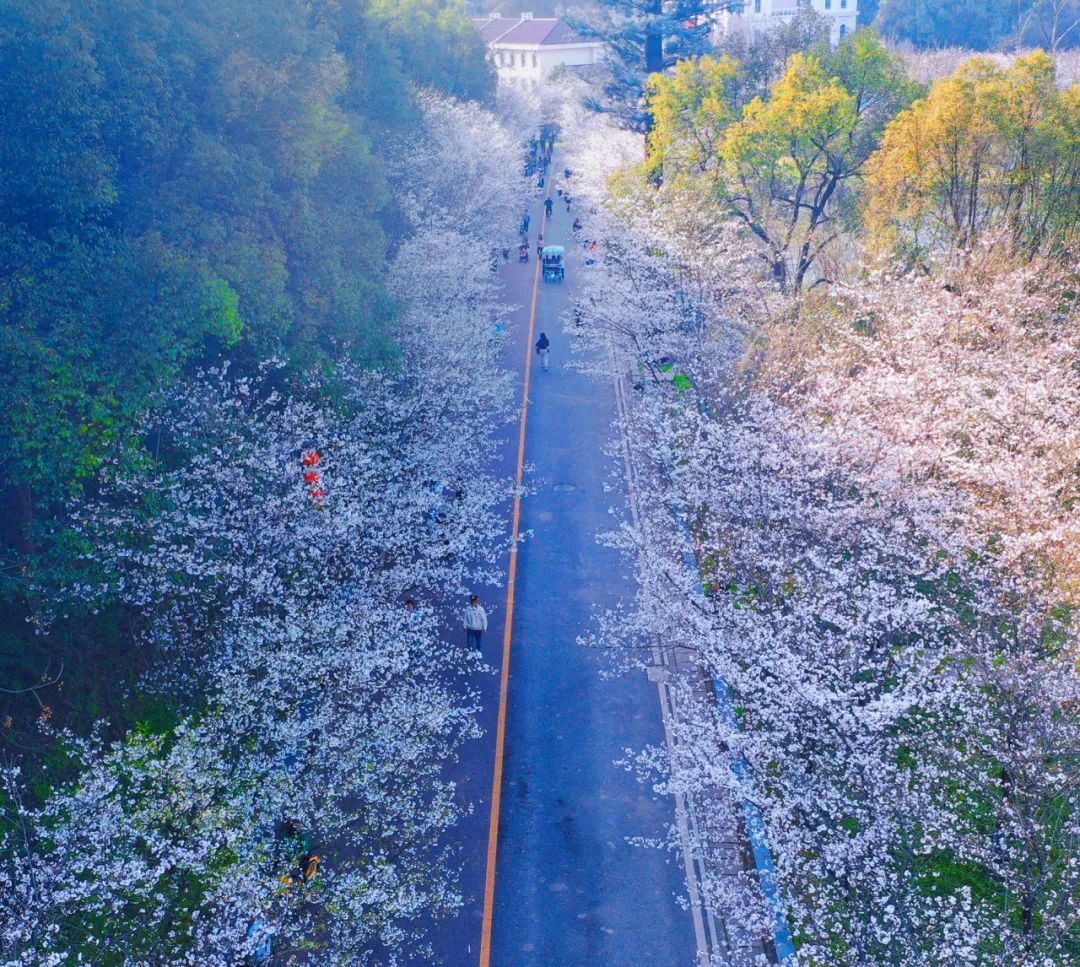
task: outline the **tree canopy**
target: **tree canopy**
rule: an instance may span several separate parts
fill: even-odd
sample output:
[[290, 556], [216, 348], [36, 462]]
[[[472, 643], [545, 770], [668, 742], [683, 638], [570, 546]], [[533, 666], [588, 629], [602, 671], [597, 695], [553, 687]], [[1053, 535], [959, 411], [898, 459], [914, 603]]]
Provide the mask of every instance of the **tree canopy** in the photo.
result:
[[827, 47], [792, 55], [782, 76], [769, 86], [767, 97], [755, 97], [738, 110], [741, 71], [734, 60], [704, 57], [694, 66], [681, 65], [671, 76], [652, 76], [650, 104], [657, 122], [650, 139], [650, 162], [667, 178], [705, 179], [723, 211], [744, 225], [760, 244], [760, 253], [780, 287], [801, 290], [819, 254], [836, 236], [838, 226], [855, 212], [850, 184], [860, 178], [888, 120], [916, 94], [899, 61], [868, 31], [860, 31], [832, 50]]
[[[46, 620], [69, 612], [87, 624], [62, 657], [69, 660], [122, 607], [131, 618], [95, 672], [125, 681], [125, 658], [149, 652], [151, 674], [135, 678], [127, 705], [151, 691], [161, 714], [76, 733], [44, 703], [36, 723], [4, 723], [3, 737], [24, 755], [0, 761], [0, 953], [6, 963], [190, 963], [218, 967], [255, 962], [255, 949], [272, 937], [275, 957], [357, 965], [427, 961], [423, 931], [460, 904], [457, 865], [444, 835], [468, 809], [442, 771], [464, 740], [477, 736], [475, 680], [482, 655], [445, 635], [444, 604], [498, 578], [495, 562], [505, 549], [503, 505], [509, 491], [494, 459], [498, 430], [513, 417], [513, 379], [500, 362], [504, 344], [491, 322], [507, 311], [488, 261], [493, 223], [511, 234], [525, 189], [519, 140], [488, 110], [427, 92], [417, 99], [418, 123], [385, 173], [410, 229], [387, 260], [385, 288], [394, 305], [394, 357], [385, 364], [342, 356], [304, 374], [310, 385], [281, 378], [284, 362], [199, 367], [163, 389], [138, 417], [137, 432], [119, 437], [83, 497], [72, 501], [62, 522], [73, 535], [73, 577], [40, 589]], [[47, 749], [45, 766], [25, 754], [32, 742]], [[62, 647], [54, 635], [42, 635], [40, 649]]]
[[[415, 93], [420, 87], [487, 102], [495, 92], [482, 41], [455, 0], [343, 0], [232, 2], [197, 0], [0, 0], [0, 433], [6, 457], [0, 467], [0, 657], [6, 685], [17, 690], [63, 671], [66, 688], [51, 695], [56, 722], [81, 728], [107, 713], [119, 729], [139, 715], [138, 702], [118, 700], [142, 670], [131, 614], [118, 606], [57, 620], [46, 637], [33, 632], [40, 601], [80, 576], [86, 548], [61, 525], [67, 504], [98, 489], [101, 468], [123, 458], [132, 473], [159, 458], [175, 459], [163, 434], [148, 435], [142, 415], [200, 368], [227, 361], [246, 374], [271, 357], [293, 364], [275, 371], [275, 383], [303, 395], [342, 357], [364, 365], [401, 363], [396, 321], [400, 300], [386, 288], [387, 261], [412, 229], [403, 194], [389, 183], [424, 115]], [[30, 693], [7, 694], [0, 705], [0, 722], [10, 713], [15, 736], [26, 738], [40, 709]]]
[[[459, 8], [429, 0], [394, 4], [353, 1], [301, 5], [275, 0], [256, 5], [170, 0], [7, 0], [0, 11], [0, 103], [4, 106], [0, 156], [0, 293], [5, 376], [0, 384], [0, 430], [10, 455], [3, 469], [5, 491], [26, 487], [32, 504], [71, 493], [122, 434], [154, 389], [169, 382], [194, 358], [212, 358], [226, 348], [239, 359], [284, 353], [304, 362], [343, 352], [370, 359], [387, 353], [392, 304], [382, 287], [383, 259], [400, 223], [385, 182], [379, 145], [416, 119], [408, 88], [413, 82], [468, 97], [489, 97], [493, 88], [480, 40]], [[25, 514], [17, 540], [30, 541]]]
[[955, 46], [978, 50], [988, 50], [1024, 43], [1056, 49], [1062, 46], [1075, 46], [1080, 28], [1080, 3], [1072, 0], [901, 0], [873, 0], [866, 9], [860, 4], [860, 19], [865, 23], [872, 23], [888, 37], [923, 47]]
[[[828, 284], [800, 292], [753, 266], [771, 251], [731, 206], [731, 157], [749, 183], [780, 186], [744, 195], [779, 223], [803, 169], [809, 186], [829, 183], [832, 156], [845, 160], [862, 97], [852, 69], [804, 54], [764, 97], [740, 109], [738, 64], [704, 59], [655, 82], [656, 139], [666, 178], [657, 187], [640, 168], [613, 179], [618, 131], [578, 139], [570, 161], [590, 206], [583, 231], [606, 241], [573, 315], [575, 337], [614, 354], [634, 382], [619, 415], [637, 490], [634, 508], [607, 536], [635, 563], [636, 599], [603, 619], [593, 641], [634, 654], [646, 640], [696, 656], [685, 679], [672, 675], [680, 722], [665, 755], [647, 749], [636, 759], [668, 791], [684, 794], [717, 833], [694, 842], [703, 860], [702, 899], [750, 938], [773, 934], [778, 909], [790, 929], [799, 963], [845, 967], [897, 964], [931, 967], [1072, 967], [1079, 959], [1080, 682], [1076, 675], [1080, 314], [1075, 238], [1063, 230], [1080, 217], [1058, 201], [1059, 244], [1021, 249], [984, 232], [977, 244], [945, 245], [914, 265], [872, 252], [856, 191], [828, 215], [821, 234], [840, 232]], [[966, 186], [1014, 186], [1012, 159], [1028, 157], [1039, 192], [1077, 166], [1067, 153], [1034, 163], [1050, 132], [1066, 138], [1074, 119], [1053, 115], [1073, 94], [1055, 89], [1043, 54], [1003, 71], [977, 59], [956, 80], [993, 77], [981, 100], [971, 99], [946, 139], [917, 103], [899, 116], [913, 142], [923, 133], [952, 151], [954, 176]], [[880, 113], [863, 129], [874, 144], [902, 101], [903, 72], [874, 99]], [[769, 859], [733, 869], [725, 854], [733, 830], [756, 829], [755, 853]], [[889, 134], [865, 170], [890, 152]], [[697, 701], [702, 675], [715, 685]], [[995, 216], [1008, 231], [1010, 207]]]
[[1032, 250], [1074, 238], [1080, 218], [1080, 84], [1060, 90], [1051, 57], [1038, 51], [1005, 68], [985, 59], [971, 59], [952, 75], [938, 80], [927, 94], [891, 122], [869, 168], [866, 208], [872, 241], [880, 247], [896, 246], [914, 256], [957, 245], [969, 246], [988, 233], [1006, 233], [1015, 245]]

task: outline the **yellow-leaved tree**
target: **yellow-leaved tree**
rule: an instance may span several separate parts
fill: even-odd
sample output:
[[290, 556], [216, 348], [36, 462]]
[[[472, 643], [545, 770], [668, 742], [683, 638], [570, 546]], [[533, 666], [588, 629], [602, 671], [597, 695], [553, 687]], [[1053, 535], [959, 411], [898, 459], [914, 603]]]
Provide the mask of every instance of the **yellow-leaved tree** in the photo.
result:
[[741, 70], [739, 62], [727, 56], [717, 58], [707, 55], [695, 60], [680, 61], [669, 75], [655, 74], [650, 77], [647, 89], [654, 125], [649, 135], [649, 165], [651, 174], [673, 180], [714, 173], [720, 158], [720, 143], [727, 128], [738, 115], [737, 100]]
[[865, 210], [869, 241], [880, 251], [898, 251], [910, 257], [924, 257], [956, 247], [970, 246], [987, 234], [1004, 235], [1020, 250], [1029, 252], [1074, 238], [1080, 221], [1080, 84], [1063, 90], [1056, 83], [1054, 60], [1041, 51], [1020, 58], [1006, 68], [984, 58], [973, 58], [951, 75], [936, 81], [926, 96], [901, 113], [887, 128], [881, 146], [869, 162]]
[[819, 280], [818, 259], [857, 215], [852, 186], [858, 182], [887, 122], [918, 93], [901, 64], [871, 32], [863, 31], [843, 41], [838, 48], [793, 55], [783, 76], [770, 86], [767, 98], [757, 97], [738, 109], [741, 77], [736, 61], [706, 58], [680, 65], [671, 76], [654, 76], [650, 83], [650, 106], [656, 125], [650, 141], [650, 175], [669, 181], [706, 181], [721, 215], [741, 223], [757, 244], [757, 251], [780, 290], [796, 293]]

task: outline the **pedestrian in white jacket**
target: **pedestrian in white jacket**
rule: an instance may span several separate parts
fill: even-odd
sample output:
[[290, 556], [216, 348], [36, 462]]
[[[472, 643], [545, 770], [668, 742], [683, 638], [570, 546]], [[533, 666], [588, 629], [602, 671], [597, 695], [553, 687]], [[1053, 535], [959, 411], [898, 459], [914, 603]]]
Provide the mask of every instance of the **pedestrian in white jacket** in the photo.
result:
[[487, 615], [480, 603], [477, 595], [471, 595], [469, 604], [464, 613], [463, 622], [467, 637], [467, 646], [480, 650], [482, 634], [488, 627]]

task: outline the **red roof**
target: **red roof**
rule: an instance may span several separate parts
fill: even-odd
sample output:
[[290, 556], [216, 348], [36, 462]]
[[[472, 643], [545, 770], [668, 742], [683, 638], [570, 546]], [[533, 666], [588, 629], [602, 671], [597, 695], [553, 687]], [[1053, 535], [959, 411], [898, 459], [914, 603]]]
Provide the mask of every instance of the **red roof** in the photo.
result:
[[496, 18], [489, 20], [473, 20], [486, 43], [533, 45], [546, 45], [580, 43], [586, 40], [577, 35], [558, 18], [527, 18], [519, 19]]
[[486, 19], [477, 17], [473, 22], [477, 27], [485, 43], [491, 43], [510, 29], [520, 23], [520, 19], [496, 18]]

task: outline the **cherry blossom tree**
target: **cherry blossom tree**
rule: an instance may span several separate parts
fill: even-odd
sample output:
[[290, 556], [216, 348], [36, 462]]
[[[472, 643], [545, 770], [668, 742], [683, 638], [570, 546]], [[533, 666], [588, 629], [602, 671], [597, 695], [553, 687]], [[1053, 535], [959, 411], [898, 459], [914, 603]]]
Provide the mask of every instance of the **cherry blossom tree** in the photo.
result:
[[793, 332], [780, 337], [768, 358], [767, 379], [772, 392], [814, 419], [828, 423], [836, 437], [855, 443], [872, 437], [879, 454], [875, 464], [901, 484], [963, 497], [963, 512], [973, 539], [1014, 568], [1038, 567], [1069, 598], [1077, 579], [1074, 549], [1080, 529], [1074, 467], [1080, 411], [1075, 266], [1042, 258], [1029, 265], [1015, 263], [991, 244], [958, 259], [936, 278], [883, 272], [821, 306], [806, 340]]
[[504, 127], [492, 113], [473, 103], [457, 101], [429, 91], [420, 96], [425, 118], [419, 139], [404, 147], [388, 173], [418, 231], [453, 229], [470, 238], [499, 247], [513, 240], [525, 200], [522, 193], [523, 115], [527, 118], [529, 111], [516, 102], [510, 114], [510, 125]]
[[390, 265], [390, 289], [401, 304], [394, 364], [369, 371], [343, 362], [299, 388], [269, 364], [259, 376], [235, 377], [228, 366], [193, 377], [167, 394], [146, 416], [144, 432], [160, 441], [158, 461], [136, 473], [121, 453], [104, 469], [98, 494], [72, 515], [88, 561], [87, 579], [70, 592], [86, 600], [120, 600], [141, 616], [145, 644], [161, 655], [150, 684], [186, 701], [188, 711], [173, 729], [135, 732], [118, 741], [55, 735], [69, 765], [43, 806], [30, 803], [16, 762], [3, 768], [6, 828], [0, 948], [10, 963], [236, 964], [272, 940], [274, 951], [327, 962], [396, 964], [424, 954], [422, 926], [457, 906], [455, 863], [442, 838], [467, 808], [442, 772], [464, 740], [476, 735], [476, 697], [467, 683], [481, 657], [443, 635], [442, 607], [481, 581], [497, 581], [505, 528], [498, 512], [512, 485], [490, 474], [494, 432], [512, 416], [512, 381], [501, 365], [496, 319], [505, 311], [487, 265], [489, 227], [510, 232], [522, 191], [517, 144], [490, 113], [430, 97], [424, 135], [402, 149], [400, 162], [417, 228]]
[[[637, 495], [637, 516], [610, 537], [635, 560], [640, 587], [634, 608], [602, 617], [598, 639], [647, 654], [650, 641], [694, 655], [731, 705], [702, 702], [693, 675], [674, 683], [680, 725], [663, 778], [730, 829], [745, 802], [757, 808], [774, 861], [780, 902], [798, 942], [800, 962], [837, 964], [1067, 964], [1076, 960], [1078, 720], [1069, 570], [1062, 549], [1073, 543], [1069, 475], [1075, 375], [1073, 272], [1041, 266], [1009, 272], [977, 265], [942, 280], [878, 276], [862, 289], [824, 300], [799, 332], [781, 325], [783, 300], [747, 272], [738, 238], [711, 230], [702, 199], [661, 191], [649, 205], [608, 174], [610, 160], [584, 150], [572, 165], [605, 174], [580, 180], [596, 209], [584, 231], [604, 241], [569, 330], [614, 357], [632, 387], [622, 428]], [[714, 912], [754, 937], [771, 929], [761, 870], [728, 877], [706, 867], [704, 893]]]

